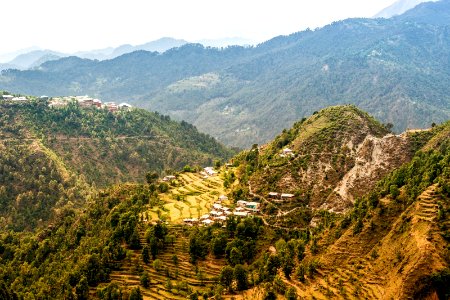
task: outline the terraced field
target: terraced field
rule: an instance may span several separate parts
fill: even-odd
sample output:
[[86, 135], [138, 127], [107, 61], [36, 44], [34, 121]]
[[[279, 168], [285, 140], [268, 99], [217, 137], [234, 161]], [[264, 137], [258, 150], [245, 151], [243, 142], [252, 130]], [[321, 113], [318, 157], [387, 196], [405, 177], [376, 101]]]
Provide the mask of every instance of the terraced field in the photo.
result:
[[168, 221], [172, 224], [181, 224], [183, 219], [190, 218], [197, 218], [209, 212], [213, 204], [221, 194], [226, 194], [223, 185], [223, 180], [218, 175], [204, 179], [202, 175], [198, 173], [181, 173], [177, 179], [178, 183], [176, 187], [172, 187], [168, 192], [160, 195], [161, 199], [164, 203], [162, 207], [155, 207], [147, 212], [150, 221], [154, 221], [163, 220]]
[[[119, 284], [123, 290], [130, 290], [135, 287], [139, 286], [144, 299], [185, 299], [190, 294], [197, 290], [201, 294], [209, 290], [213, 285], [217, 283], [218, 277], [222, 268], [226, 263], [224, 259], [209, 259], [199, 262], [195, 265], [191, 264], [189, 260], [188, 245], [189, 241], [188, 227], [180, 225], [169, 225], [169, 232], [176, 237], [173, 244], [168, 244], [163, 253], [158, 255], [156, 258], [162, 261], [162, 265], [157, 271], [153, 265], [153, 260], [148, 264], [144, 263], [141, 256], [142, 250], [129, 250], [127, 257], [123, 262], [119, 270], [113, 271], [110, 276], [111, 282], [115, 282]], [[140, 275], [143, 271], [147, 271], [150, 279], [150, 284], [148, 288], [144, 288], [140, 283]], [[146, 245], [143, 228], [140, 233], [142, 247]], [[101, 284], [100, 289], [108, 284]], [[174, 256], [178, 257], [175, 263]]]
[[[195, 265], [189, 262], [189, 227], [181, 223], [184, 218], [197, 218], [209, 212], [213, 204], [221, 194], [227, 193], [223, 187], [223, 182], [219, 175], [204, 179], [202, 175], [197, 173], [183, 173], [178, 176], [176, 186], [170, 188], [168, 192], [159, 195], [164, 204], [144, 212], [148, 217], [147, 222], [162, 220], [167, 221], [169, 234], [175, 237], [174, 242], [167, 244], [164, 252], [155, 257], [163, 262], [157, 271], [153, 265], [153, 260], [148, 264], [143, 263], [142, 250], [128, 250], [127, 258], [121, 262], [119, 269], [112, 272], [110, 276], [111, 282], [115, 282], [125, 291], [129, 291], [133, 288], [139, 286], [144, 299], [184, 299], [196, 290], [201, 294], [212, 289], [217, 282], [221, 270], [226, 263], [224, 259], [210, 258], [199, 262]], [[140, 275], [143, 271], [147, 271], [150, 279], [150, 284], [148, 288], [144, 288], [140, 282]], [[145, 231], [146, 225], [144, 221], [139, 230], [141, 246], [143, 247], [148, 243], [145, 239]], [[89, 293], [95, 297], [95, 288]], [[104, 287], [109, 284], [101, 284], [98, 288]]]
[[[399, 292], [403, 289], [409, 290], [414, 283], [408, 279], [421, 276], [422, 272], [431, 266], [437, 269], [442, 268], [442, 260], [436, 255], [429, 253], [438, 253], [438, 248], [444, 248], [446, 244], [442, 239], [439, 229], [436, 223], [438, 208], [437, 202], [441, 199], [436, 192], [437, 185], [433, 185], [423, 192], [414, 203], [384, 230], [370, 230], [366, 227], [357, 239], [349, 235], [345, 235], [331, 247], [329, 252], [324, 254], [320, 259], [322, 265], [317, 271], [313, 278], [308, 278], [305, 284], [295, 281], [285, 280], [286, 284], [295, 286], [299, 295], [305, 297], [312, 297], [316, 299], [393, 299], [398, 298]], [[379, 224], [387, 218], [381, 218], [374, 223]]]

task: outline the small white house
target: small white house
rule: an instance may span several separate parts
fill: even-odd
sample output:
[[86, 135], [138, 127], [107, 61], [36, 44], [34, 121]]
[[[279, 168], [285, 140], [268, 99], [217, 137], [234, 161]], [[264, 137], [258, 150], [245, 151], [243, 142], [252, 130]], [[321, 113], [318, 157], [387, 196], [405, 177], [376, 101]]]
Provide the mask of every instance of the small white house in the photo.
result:
[[201, 220], [209, 219], [210, 215], [209, 214], [205, 214], [201, 216], [200, 219]]
[[213, 208], [218, 211], [221, 210], [223, 209], [221, 208], [223, 208], [221, 204], [219, 204], [215, 203], [214, 205], [213, 203]]
[[206, 174], [210, 176], [213, 176], [218, 173], [215, 171], [214, 171], [213, 167], [205, 167], [204, 170]]
[[14, 96], [10, 95], [4, 95], [2, 96], [3, 100], [8, 101], [9, 101], [13, 100]]
[[14, 97], [10, 100], [15, 101], [25, 101], [29, 100], [25, 97], [21, 96], [19, 97]]
[[236, 211], [232, 214], [234, 214], [234, 216], [241, 217], [246, 217], [248, 216], [248, 212], [244, 211]]
[[214, 224], [214, 221], [210, 219], [206, 219], [202, 221], [202, 225], [203, 224], [207, 226], [212, 224], [213, 222]]
[[228, 197], [225, 195], [220, 195], [219, 198], [220, 201], [223, 201], [228, 200]]
[[170, 182], [176, 179], [176, 177], [172, 175], [167, 175], [169, 176], [165, 176], [163, 179], [164, 182]]
[[290, 148], [285, 148], [284, 150], [283, 148], [282, 154], [286, 156], [293, 156], [294, 154], [293, 150], [289, 149]]
[[244, 208], [247, 204], [248, 202], [244, 200], [238, 200], [236, 203], [238, 206]]

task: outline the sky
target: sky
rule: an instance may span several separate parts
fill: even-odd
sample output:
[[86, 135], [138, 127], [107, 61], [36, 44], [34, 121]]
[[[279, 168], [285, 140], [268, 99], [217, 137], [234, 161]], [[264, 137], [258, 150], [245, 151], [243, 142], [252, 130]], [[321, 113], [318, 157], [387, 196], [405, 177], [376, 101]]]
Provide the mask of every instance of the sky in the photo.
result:
[[193, 41], [234, 37], [245, 38], [259, 43], [278, 35], [288, 34], [309, 28], [313, 29], [333, 22], [351, 17], [370, 17], [394, 2], [394, 0], [223, 0], [50, 0], [2, 0], [1, 8], [2, 15], [0, 55], [33, 46], [68, 53], [102, 48], [124, 44], [141, 44], [163, 37], [172, 37]]

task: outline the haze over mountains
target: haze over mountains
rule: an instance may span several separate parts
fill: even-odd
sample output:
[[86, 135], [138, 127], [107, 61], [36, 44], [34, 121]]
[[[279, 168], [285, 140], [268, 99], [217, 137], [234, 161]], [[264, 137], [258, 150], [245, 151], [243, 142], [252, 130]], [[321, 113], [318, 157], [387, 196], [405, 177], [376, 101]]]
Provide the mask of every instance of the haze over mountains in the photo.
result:
[[378, 13], [373, 17], [378, 18], [389, 18], [395, 16], [400, 15], [409, 10], [415, 7], [421, 3], [426, 2], [434, 1], [435, 2], [439, 0], [399, 0], [394, 3], [388, 7], [387, 7]]
[[[56, 60], [65, 57], [74, 56], [94, 60], [102, 60], [113, 59], [119, 56], [136, 51], [146, 51], [162, 53], [170, 49], [191, 43], [185, 40], [166, 37], [138, 45], [123, 44], [117, 47], [111, 47], [86, 51], [79, 51], [72, 54], [53, 51], [54, 50], [30, 48], [30, 50], [21, 50], [17, 51], [17, 56], [13, 54], [4, 55], [3, 61], [9, 61], [6, 63], [0, 63], [0, 70], [11, 69], [16, 69], [23, 70], [35, 68], [48, 61]], [[207, 47], [215, 47], [219, 48], [231, 45], [241, 45], [243, 46], [255, 44], [252, 40], [241, 38], [226, 38], [222, 39], [204, 39], [197, 42]], [[9, 56], [14, 56], [14, 59], [8, 60]]]
[[299, 119], [329, 105], [353, 103], [366, 110], [384, 122], [391, 122], [397, 132], [409, 128], [425, 127], [448, 119], [450, 115], [450, 88], [448, 84], [450, 77], [450, 43], [449, 24], [450, 1], [424, 3], [400, 16], [389, 19], [350, 19], [334, 23], [313, 31], [309, 30], [275, 38], [255, 47], [231, 47], [222, 50], [207, 48], [197, 44], [189, 44], [161, 53], [138, 51], [123, 55], [111, 60], [98, 61], [69, 57], [44, 63], [37, 71], [4, 71], [0, 77], [0, 89], [27, 94], [65, 95], [87, 94], [107, 100], [122, 100], [187, 121], [229, 145], [247, 147], [254, 142], [263, 143], [274, 137], [277, 132], [290, 126]]

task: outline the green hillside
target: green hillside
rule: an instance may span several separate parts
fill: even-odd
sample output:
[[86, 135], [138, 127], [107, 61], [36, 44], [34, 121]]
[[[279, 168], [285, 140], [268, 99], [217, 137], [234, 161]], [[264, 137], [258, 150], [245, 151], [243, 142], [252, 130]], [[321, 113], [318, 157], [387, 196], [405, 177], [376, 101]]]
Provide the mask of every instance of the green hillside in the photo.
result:
[[112, 113], [105, 110], [82, 108], [75, 104], [59, 109], [50, 109], [45, 101], [32, 100], [25, 103], [0, 102], [0, 227], [18, 230], [40, 228], [54, 218], [64, 208], [76, 209], [81, 207], [96, 188], [116, 183], [129, 181], [140, 182], [145, 181], [145, 174], [151, 171], [162, 174], [180, 169], [187, 165], [212, 165], [215, 160], [227, 159], [232, 152], [216, 142], [213, 138], [198, 132], [195, 127], [185, 122], [179, 123], [171, 121], [169, 117], [139, 109]]
[[195, 127], [185, 122], [178, 123], [171, 121], [169, 117], [139, 109], [111, 113], [105, 110], [82, 108], [75, 104], [59, 109], [49, 108], [46, 102], [33, 101], [29, 103], [0, 103], [1, 116], [3, 120], [0, 135], [7, 141], [28, 141], [39, 140], [54, 153], [60, 162], [78, 175], [83, 175], [88, 183], [102, 186], [116, 182], [131, 181], [142, 181], [146, 172], [150, 170], [161, 172], [165, 170], [179, 169], [188, 164], [197, 165], [211, 165], [214, 160], [228, 158], [232, 152], [221, 145], [209, 136], [198, 132]]
[[[237, 158], [241, 163], [241, 173], [245, 174], [246, 189], [253, 194], [266, 198], [269, 192], [288, 193], [295, 195], [295, 200], [287, 201], [279, 201], [276, 205], [279, 209], [286, 210], [301, 206], [306, 210], [324, 208], [340, 211], [346, 210], [353, 205], [354, 198], [360, 196], [384, 175], [408, 160], [413, 153], [411, 147], [399, 139], [398, 147], [403, 153], [396, 150], [390, 155], [401, 154], [393, 161], [387, 160], [387, 156], [380, 159], [386, 159], [384, 168], [374, 166], [365, 173], [374, 173], [362, 182], [355, 181], [352, 185], [360, 185], [342, 195], [337, 194], [338, 188], [350, 173], [359, 165], [363, 165], [364, 155], [371, 157], [373, 149], [370, 143], [383, 140], [384, 136], [389, 132], [384, 126], [366, 113], [353, 106], [349, 105], [330, 107], [317, 112], [307, 119], [297, 122], [290, 130], [285, 130], [270, 143], [242, 154]], [[367, 147], [367, 153], [360, 152]], [[296, 217], [292, 216], [291, 221]]]
[[[177, 173], [171, 184], [161, 184], [151, 177], [146, 184], [127, 183], [105, 188], [91, 194], [81, 210], [65, 205], [51, 225], [36, 232], [21, 232], [3, 231], [0, 235], [0, 291], [3, 295], [14, 293], [20, 298], [132, 299], [138, 293], [145, 299], [180, 299], [202, 297], [253, 299], [305, 297], [347, 299], [374, 298], [421, 298], [434, 295], [443, 299], [448, 296], [449, 236], [448, 219], [449, 207], [450, 126], [448, 122], [425, 131], [412, 132], [401, 136], [389, 135], [383, 125], [353, 106], [338, 106], [325, 109], [298, 123], [291, 129], [284, 132], [270, 144], [241, 153], [233, 159], [233, 165], [221, 168], [217, 175], [211, 177], [189, 172]], [[291, 165], [300, 162], [318, 176], [327, 172], [327, 168], [315, 167], [321, 160], [301, 160], [316, 153], [337, 155], [335, 171], [350, 173], [357, 166], [375, 166], [373, 157], [382, 150], [390, 155], [378, 157], [386, 167], [381, 178], [373, 179], [339, 214], [321, 204], [317, 205], [297, 193], [296, 199], [281, 204], [265, 194], [281, 184], [265, 180], [263, 170], [270, 166], [282, 174], [291, 172]], [[234, 209], [240, 199], [259, 201], [263, 207], [262, 213], [257, 216], [239, 219], [228, 216], [226, 225], [198, 226], [180, 225], [181, 219], [196, 217], [209, 210], [222, 191], [230, 197], [222, 203]], [[279, 157], [280, 150], [291, 147], [294, 152], [292, 157]], [[250, 188], [255, 177], [262, 178], [255, 189]], [[48, 164], [48, 168], [59, 168]], [[349, 148], [343, 149], [342, 142]]]
[[185, 120], [229, 145], [248, 147], [253, 143], [266, 143], [284, 128], [290, 128], [295, 121], [331, 105], [354, 104], [370, 113], [384, 123], [392, 123], [397, 132], [410, 128], [428, 128], [433, 122], [441, 123], [450, 117], [449, 65], [450, 45], [448, 16], [450, 9], [449, 0], [425, 3], [401, 16], [390, 19], [350, 19], [333, 23], [322, 28], [276, 37], [255, 47], [231, 47], [224, 49], [205, 48], [200, 45], [188, 44], [161, 54], [139, 51], [105, 61], [94, 61], [70, 57], [46, 63], [36, 70], [22, 71], [12, 70], [4, 71], [0, 77], [0, 88], [27, 94], [65, 95], [86, 94], [104, 99], [121, 100], [169, 115], [178, 120]]

